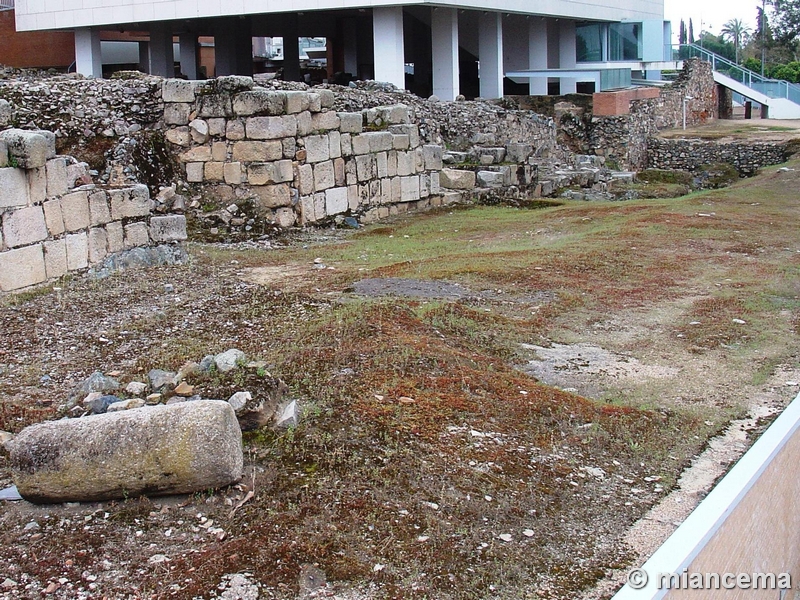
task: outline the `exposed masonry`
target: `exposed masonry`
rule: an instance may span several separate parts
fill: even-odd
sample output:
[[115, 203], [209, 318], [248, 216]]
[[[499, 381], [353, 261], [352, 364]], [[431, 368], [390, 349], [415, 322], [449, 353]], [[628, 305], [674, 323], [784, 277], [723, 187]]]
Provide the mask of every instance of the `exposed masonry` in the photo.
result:
[[165, 80], [163, 87], [165, 137], [176, 148], [188, 183], [207, 184], [224, 183], [234, 188], [237, 198], [253, 200], [263, 217], [283, 227], [317, 222], [346, 213], [358, 215], [364, 223], [393, 213], [439, 205], [444, 202], [440, 181], [442, 166], [442, 146], [422, 143], [418, 125], [413, 123], [409, 107], [400, 105], [373, 108], [357, 113], [333, 111], [334, 93], [324, 88], [315, 92], [297, 91], [277, 91], [256, 87], [252, 78], [231, 76], [207, 82]]
[[151, 203], [147, 187], [142, 185], [121, 188], [103, 189], [91, 183], [84, 166], [70, 157], [56, 156], [54, 134], [50, 132], [9, 129], [0, 133], [0, 260], [0, 292], [14, 291], [60, 277], [69, 272], [81, 271], [101, 262], [110, 255], [132, 248], [186, 239], [186, 224], [183, 215], [151, 216]]
[[773, 143], [736, 142], [722, 143], [699, 140], [682, 140], [651, 138], [648, 142], [648, 166], [651, 168], [694, 171], [703, 166], [716, 163], [727, 163], [733, 165], [741, 176], [752, 176], [762, 167], [786, 162], [788, 153], [785, 144]]

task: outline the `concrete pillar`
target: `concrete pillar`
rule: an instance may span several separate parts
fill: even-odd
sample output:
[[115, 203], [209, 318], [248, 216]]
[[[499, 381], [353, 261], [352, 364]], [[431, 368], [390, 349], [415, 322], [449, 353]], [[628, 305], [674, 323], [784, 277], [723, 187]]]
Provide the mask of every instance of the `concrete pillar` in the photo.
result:
[[[572, 69], [576, 68], [577, 63], [575, 22], [567, 19], [559, 19], [559, 69]], [[576, 86], [577, 82], [576, 78], [560, 77], [560, 94], [565, 94], [576, 93]]]
[[480, 96], [484, 98], [499, 98], [503, 96], [503, 40], [502, 13], [496, 12], [483, 12], [479, 18], [479, 56]]
[[149, 30], [150, 34], [149, 49], [149, 66], [148, 73], [170, 78], [175, 76], [174, 67], [173, 37], [171, 23], [167, 22], [155, 22], [150, 24]]
[[[529, 59], [528, 68], [535, 70], [543, 70], [548, 68], [548, 22], [545, 18], [531, 17], [529, 24]], [[544, 77], [530, 79], [530, 95], [547, 95], [548, 91], [548, 79]]]
[[375, 69], [374, 80], [392, 83], [400, 89], [405, 89], [405, 64], [403, 18], [403, 7], [377, 7], [372, 10], [373, 18], [373, 38]]
[[138, 68], [141, 72], [145, 73], [149, 72], [149, 41], [138, 41], [138, 47], [139, 57]]
[[100, 39], [99, 31], [95, 31], [88, 28], [75, 29], [74, 35], [75, 39], [75, 49], [76, 71], [81, 74], [90, 77], [102, 78], [102, 63]]
[[215, 20], [214, 42], [215, 48], [215, 75], [252, 75], [252, 34], [250, 19], [228, 18]]
[[283, 68], [283, 78], [287, 81], [302, 81], [300, 65], [299, 40], [299, 30], [298, 17], [296, 13], [286, 15], [282, 25], [283, 53], [284, 53]]
[[459, 50], [458, 17], [457, 9], [439, 7], [432, 9], [431, 20], [433, 79], [433, 94], [443, 101], [453, 101], [459, 94]]
[[198, 56], [197, 47], [197, 34], [188, 32], [180, 34], [180, 69], [182, 74], [191, 80], [196, 80], [198, 71], [197, 66], [197, 60]]
[[356, 19], [350, 18], [342, 20], [343, 45], [344, 63], [343, 68], [344, 72], [356, 77], [358, 76], [358, 31]]

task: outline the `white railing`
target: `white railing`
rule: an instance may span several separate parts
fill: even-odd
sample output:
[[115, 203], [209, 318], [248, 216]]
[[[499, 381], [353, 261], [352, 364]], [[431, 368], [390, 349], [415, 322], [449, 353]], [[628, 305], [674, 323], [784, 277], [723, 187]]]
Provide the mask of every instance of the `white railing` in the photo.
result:
[[9, 10], [10, 10], [14, 9], [15, 3], [14, 5], [14, 0], [0, 0], [0, 11]]

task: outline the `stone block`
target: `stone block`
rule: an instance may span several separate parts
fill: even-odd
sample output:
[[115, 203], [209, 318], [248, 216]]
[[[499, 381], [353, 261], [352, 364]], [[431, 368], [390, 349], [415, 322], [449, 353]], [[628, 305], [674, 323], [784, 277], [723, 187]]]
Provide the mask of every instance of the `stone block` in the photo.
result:
[[136, 247], [147, 246], [150, 242], [147, 224], [143, 222], [136, 222], [124, 226], [124, 248], [129, 249]]
[[66, 243], [67, 267], [69, 271], [73, 271], [83, 269], [88, 267], [88, 237], [85, 231], [74, 234], [68, 234], [65, 239]]
[[503, 172], [487, 171], [478, 171], [477, 176], [477, 183], [478, 187], [493, 188], [500, 188], [505, 186], [505, 178]]
[[348, 205], [351, 211], [355, 211], [360, 208], [359, 204], [359, 200], [358, 185], [351, 185], [347, 187], [348, 193]]
[[320, 94], [313, 92], [309, 92], [309, 106], [308, 110], [312, 113], [319, 113], [322, 109], [322, 103]]
[[10, 463], [12, 476], [22, 496], [31, 502], [44, 503], [73, 501], [88, 502], [127, 498], [142, 495], [190, 494], [235, 483], [241, 478], [243, 461], [240, 425], [230, 403], [213, 400], [198, 401], [145, 407], [90, 416], [82, 419], [65, 419], [40, 423], [27, 428], [17, 435], [10, 446]]
[[246, 141], [235, 142], [233, 145], [232, 156], [234, 161], [241, 162], [264, 162], [278, 160], [283, 157], [283, 150], [281, 142], [277, 140], [264, 142]]
[[47, 190], [46, 194], [48, 198], [62, 195], [68, 192], [69, 187], [69, 183], [67, 175], [67, 168], [66, 159], [62, 158], [54, 158], [46, 162], [46, 183]]
[[200, 162], [195, 162], [191, 163], [186, 163], [186, 174], [187, 182], [192, 183], [198, 183], [203, 181], [204, 165], [206, 163]]
[[295, 186], [301, 196], [311, 196], [314, 191], [314, 184], [313, 167], [307, 163], [303, 165], [298, 165], [295, 169], [295, 175], [294, 180]]
[[197, 144], [205, 144], [210, 138], [208, 125], [206, 121], [200, 118], [189, 121], [189, 132], [193, 142]]
[[393, 150], [387, 153], [387, 177], [393, 177], [397, 176], [398, 164], [398, 152]]
[[315, 222], [316, 220], [314, 209], [314, 197], [311, 195], [305, 195], [300, 197], [299, 208], [300, 206], [300, 220], [301, 224], [305, 224]]
[[410, 146], [410, 137], [406, 134], [393, 134], [393, 149], [398, 150], [408, 150]]
[[406, 176], [414, 174], [416, 170], [416, 159], [414, 151], [397, 151], [397, 175], [402, 176]]
[[206, 145], [190, 149], [180, 154], [179, 158], [181, 162], [185, 163], [196, 162], [206, 162], [212, 159], [211, 147]]
[[370, 139], [368, 134], [360, 134], [352, 137], [352, 151], [354, 155], [359, 155], [368, 154], [370, 151]]
[[469, 190], [474, 188], [476, 183], [476, 174], [472, 171], [452, 169], [445, 168], [440, 173], [440, 183], [442, 187], [453, 190]]
[[122, 251], [124, 248], [124, 230], [121, 222], [112, 222], [106, 225], [107, 244], [109, 253], [114, 253]]
[[167, 130], [165, 134], [167, 141], [175, 145], [185, 147], [191, 145], [191, 137], [187, 125], [173, 128]]
[[348, 195], [348, 191], [346, 187], [336, 187], [325, 190], [325, 210], [327, 215], [330, 216], [346, 212], [349, 208]]
[[332, 90], [324, 89], [319, 89], [315, 91], [320, 96], [320, 105], [322, 109], [329, 108], [333, 107], [335, 100], [335, 95]]
[[409, 148], [415, 148], [420, 145], [419, 128], [417, 125], [407, 124], [401, 124], [399, 125], [390, 125], [388, 128], [389, 132], [395, 135], [407, 135], [409, 138]]
[[334, 111], [325, 111], [327, 112], [322, 112], [312, 115], [312, 131], [324, 132], [339, 129], [341, 122], [340, 117]]
[[323, 219], [327, 217], [326, 206], [326, 192], [319, 192], [314, 194], [313, 198], [314, 200], [314, 212], [315, 216], [318, 221]]
[[215, 90], [222, 95], [230, 95], [254, 89], [255, 83], [252, 77], [237, 75], [226, 75], [224, 76], [219, 76], [215, 82]]
[[4, 140], [0, 139], [0, 168], [8, 167], [8, 151], [7, 146]]
[[368, 181], [376, 176], [375, 167], [375, 157], [371, 154], [367, 154], [365, 155], [360, 155], [355, 157], [356, 166], [357, 180], [360, 182]]
[[342, 133], [340, 139], [342, 156], [348, 157], [353, 155], [352, 142], [352, 138], [351, 134], [347, 133]]
[[186, 219], [184, 215], [169, 215], [165, 216], [155, 216], [150, 219], [150, 238], [155, 242], [163, 242], [182, 241], [187, 239]]
[[5, 292], [17, 290], [44, 282], [47, 278], [42, 243], [0, 253], [0, 290]]
[[210, 162], [206, 162], [204, 166], [204, 180], [209, 181], [224, 181], [224, 169], [225, 163], [221, 162], [212, 161]]
[[245, 127], [247, 138], [255, 140], [269, 139], [278, 139], [288, 137], [294, 137], [297, 133], [297, 118], [291, 114], [284, 116], [262, 117], [251, 117], [245, 120]]
[[41, 133], [17, 129], [8, 129], [0, 133], [0, 138], [5, 142], [9, 158], [9, 163], [23, 169], [31, 169], [44, 167], [51, 154], [50, 144], [47, 138]]
[[162, 85], [162, 100], [166, 103], [180, 102], [181, 103], [191, 103], [195, 101], [195, 82], [181, 79], [166, 79]]
[[247, 166], [247, 181], [252, 185], [264, 185], [274, 183], [273, 163], [253, 163]]
[[350, 159], [345, 161], [345, 173], [346, 181], [347, 185], [354, 185], [358, 182], [357, 171], [357, 165], [355, 159]]
[[282, 115], [284, 111], [285, 99], [285, 92], [273, 91], [262, 89], [255, 89], [239, 93], [233, 100], [232, 108], [235, 116], [269, 116]]
[[294, 114], [309, 110], [310, 102], [309, 93], [304, 91], [287, 91], [285, 94], [285, 112], [288, 114]]
[[47, 186], [46, 167], [41, 167], [38, 168], [26, 170], [29, 190], [29, 203], [34, 204], [43, 202], [47, 197]]
[[63, 196], [61, 200], [61, 206], [65, 228], [69, 232], [73, 232], [88, 228], [91, 222], [88, 197], [88, 193], [84, 191], [78, 191]]
[[283, 157], [287, 159], [293, 160], [295, 159], [297, 150], [296, 138], [283, 138], [281, 141], [283, 153]]
[[327, 161], [314, 165], [314, 183], [315, 191], [319, 192], [335, 186], [335, 175], [333, 163], [332, 161]]
[[183, 126], [189, 124], [189, 117], [193, 109], [193, 105], [188, 103], [167, 103], [164, 108], [164, 120], [165, 124]]
[[404, 177], [400, 177], [401, 197], [401, 202], [406, 202], [420, 199], [420, 187], [419, 176], [415, 175]]
[[345, 163], [344, 159], [340, 158], [336, 158], [333, 162], [334, 168], [335, 186], [342, 186], [346, 185]]
[[414, 156], [414, 160], [415, 172], [418, 173], [424, 170], [425, 164], [424, 152], [422, 147], [419, 147], [413, 150]]
[[47, 149], [46, 160], [52, 159], [56, 157], [56, 136], [54, 132], [47, 130], [34, 130], [31, 132], [41, 135], [45, 138], [47, 145]]
[[330, 160], [330, 141], [328, 135], [317, 135], [304, 138], [306, 153], [306, 161], [310, 163], [315, 163]]
[[287, 228], [293, 226], [297, 220], [297, 216], [294, 210], [289, 207], [282, 207], [275, 210], [274, 216], [275, 222], [277, 225], [283, 228]]
[[107, 237], [105, 229], [101, 227], [97, 227], [89, 230], [88, 239], [88, 258], [89, 264], [97, 264], [103, 260], [108, 254], [107, 245]]
[[294, 178], [293, 165], [291, 160], [280, 160], [273, 163], [273, 178], [276, 183], [291, 182]]
[[340, 120], [340, 124], [339, 128], [342, 133], [353, 133], [357, 134], [363, 132], [363, 117], [361, 113], [355, 113], [341, 112], [336, 114]]
[[442, 155], [443, 151], [442, 147], [438, 145], [423, 145], [422, 150], [425, 170], [441, 170], [443, 167]]
[[377, 107], [377, 110], [383, 123], [391, 125], [409, 123], [411, 119], [410, 111], [408, 106], [401, 104], [397, 104], [397, 105]]
[[525, 163], [529, 157], [533, 154], [534, 150], [533, 146], [529, 144], [517, 143], [511, 143], [506, 145], [506, 157], [510, 162]]
[[420, 198], [427, 198], [430, 194], [430, 178], [427, 173], [419, 174], [419, 188]]
[[58, 278], [64, 275], [68, 272], [67, 264], [66, 243], [66, 239], [57, 239], [59, 240], [48, 241], [44, 242], [44, 256], [46, 275], [48, 279]]
[[393, 136], [391, 133], [384, 131], [378, 132], [371, 132], [363, 135], [369, 136], [370, 152], [376, 153], [377, 152], [388, 151], [393, 149]]
[[257, 194], [256, 204], [262, 209], [273, 209], [285, 206], [290, 206], [292, 198], [290, 185], [285, 184], [280, 184], [259, 186], [255, 186], [251, 189]]
[[213, 142], [211, 146], [212, 150], [212, 161], [223, 162], [228, 161], [228, 145], [226, 142], [218, 141], [217, 142]]
[[313, 125], [312, 114], [308, 111], [304, 111], [296, 115], [297, 121], [297, 136], [303, 137], [309, 135], [314, 132]]
[[224, 175], [224, 179], [227, 184], [236, 185], [241, 184], [243, 179], [242, 172], [242, 164], [238, 162], [234, 162], [230, 163], [224, 163], [223, 171]]
[[6, 247], [13, 248], [27, 245], [44, 240], [49, 236], [42, 206], [34, 206], [22, 208], [4, 213], [2, 221], [3, 236]]
[[117, 190], [111, 190], [109, 193], [111, 201], [111, 215], [113, 220], [119, 220], [136, 217], [149, 216], [150, 212], [150, 201], [148, 188], [142, 184]]
[[45, 222], [50, 235], [53, 236], [58, 236], [65, 232], [65, 225], [64, 223], [60, 199], [56, 198], [55, 199], [49, 200], [43, 203], [42, 207], [44, 211]]
[[243, 121], [238, 119], [236, 120], [228, 120], [225, 131], [225, 137], [229, 140], [236, 141], [245, 139], [245, 125]]
[[226, 125], [227, 121], [223, 118], [206, 118], [209, 126], [209, 134], [213, 137], [220, 137], [226, 134]]
[[380, 178], [384, 178], [388, 177], [388, 152], [380, 152], [380, 153], [375, 154], [376, 177]]
[[337, 131], [331, 131], [328, 135], [329, 142], [329, 146], [330, 158], [338, 158], [342, 156], [341, 147], [341, 134]]
[[229, 117], [233, 116], [231, 96], [224, 94], [208, 94], [200, 96], [199, 101], [198, 116], [202, 118], [212, 118]]
[[430, 191], [431, 195], [437, 195], [441, 193], [440, 180], [440, 172], [432, 172], [429, 174], [430, 184]]
[[473, 159], [484, 165], [502, 163], [505, 159], [506, 153], [506, 149], [502, 147], [485, 147], [481, 148], [474, 148], [470, 153]]

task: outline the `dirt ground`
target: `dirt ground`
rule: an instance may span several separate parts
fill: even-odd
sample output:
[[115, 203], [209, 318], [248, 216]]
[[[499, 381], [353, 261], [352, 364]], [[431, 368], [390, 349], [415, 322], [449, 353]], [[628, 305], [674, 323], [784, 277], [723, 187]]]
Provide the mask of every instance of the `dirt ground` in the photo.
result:
[[[127, 271], [102, 280], [74, 279], [0, 303], [0, 429], [12, 432], [55, 415], [72, 388], [94, 371], [117, 372], [120, 381], [142, 380], [151, 368], [177, 369], [187, 361], [236, 347], [286, 381], [304, 410], [300, 426], [289, 431], [261, 431], [245, 435], [246, 475], [237, 487], [179, 497], [38, 506], [26, 502], [0, 503], [0, 598], [298, 598], [605, 598], [619, 586], [626, 570], [650, 554], [800, 389], [800, 250], [796, 230], [800, 165], [796, 162], [730, 188], [673, 200], [592, 203], [578, 202], [536, 211], [481, 207], [420, 215], [351, 232], [324, 230], [297, 232], [270, 245], [191, 245], [189, 265]], [[259, 384], [244, 375], [212, 382], [195, 381], [206, 398]], [[11, 484], [7, 458], [0, 454], [0, 488]]]

